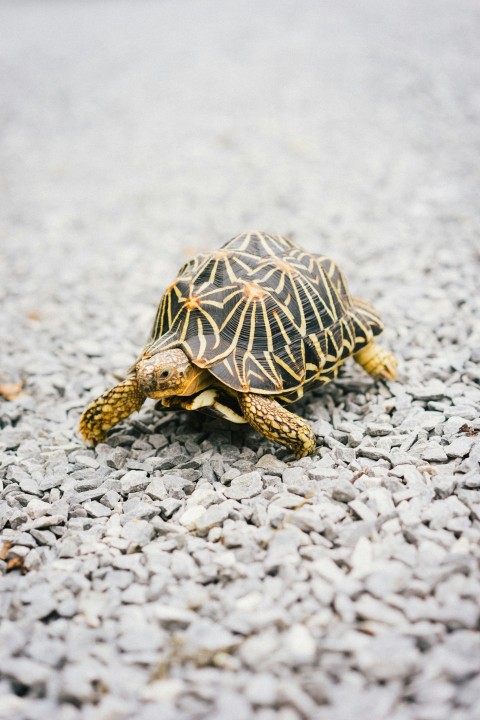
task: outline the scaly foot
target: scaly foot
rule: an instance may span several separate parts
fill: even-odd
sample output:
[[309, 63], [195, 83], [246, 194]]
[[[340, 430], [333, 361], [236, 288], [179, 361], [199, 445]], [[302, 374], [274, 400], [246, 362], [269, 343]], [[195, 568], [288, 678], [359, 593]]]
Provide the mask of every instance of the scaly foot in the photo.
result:
[[309, 423], [286, 409], [270, 396], [251, 393], [242, 393], [238, 392], [238, 401], [245, 419], [259, 432], [269, 439], [291, 448], [298, 460], [314, 452], [316, 447], [315, 435]]
[[107, 391], [87, 407], [80, 419], [79, 430], [84, 440], [94, 445], [105, 440], [108, 430], [133, 412], [140, 409], [146, 398], [145, 393], [141, 390], [135, 377], [129, 377], [122, 383]]

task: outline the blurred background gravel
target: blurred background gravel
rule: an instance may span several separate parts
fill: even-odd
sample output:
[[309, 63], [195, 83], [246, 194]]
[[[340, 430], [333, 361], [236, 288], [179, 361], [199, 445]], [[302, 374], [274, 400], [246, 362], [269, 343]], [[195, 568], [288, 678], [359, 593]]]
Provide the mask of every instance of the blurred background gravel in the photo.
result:
[[[475, 0], [370, 2], [277, 1], [28, 2], [0, 3], [0, 342], [0, 718], [11, 720], [193, 720], [306, 720], [468, 720], [480, 717], [480, 438], [480, 215], [477, 204], [480, 181], [480, 17]], [[300, 409], [325, 439], [317, 457], [286, 464], [284, 452], [247, 429], [201, 421], [190, 415], [156, 413], [150, 404], [94, 450], [82, 446], [75, 431], [82, 408], [130, 365], [145, 341], [161, 294], [186, 258], [252, 228], [291, 236], [308, 249], [332, 255], [347, 273], [352, 291], [375, 302], [386, 323], [385, 341], [400, 357], [399, 383], [376, 384], [350, 364], [337, 383], [310, 397]]]

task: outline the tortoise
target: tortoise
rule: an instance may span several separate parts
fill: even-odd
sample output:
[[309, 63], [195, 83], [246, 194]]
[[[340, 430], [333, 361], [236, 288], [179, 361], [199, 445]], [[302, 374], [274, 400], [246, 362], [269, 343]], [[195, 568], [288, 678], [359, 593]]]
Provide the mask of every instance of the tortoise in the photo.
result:
[[384, 330], [379, 316], [369, 303], [350, 295], [344, 276], [335, 262], [328, 257], [307, 252], [287, 238], [260, 232], [248, 232], [236, 236], [215, 252], [198, 255], [184, 265], [161, 299], [147, 345], [125, 380], [96, 399], [82, 414], [79, 430], [85, 440], [93, 444], [105, 440], [109, 429], [141, 407], [147, 397], [159, 400], [163, 408], [207, 411], [237, 423], [248, 423], [266, 437], [291, 449], [298, 459], [316, 450], [316, 437], [309, 423], [283, 406], [303, 397], [305, 390], [334, 380], [341, 366], [350, 355], [373, 377], [385, 380], [396, 380], [397, 362], [393, 354], [373, 341]]

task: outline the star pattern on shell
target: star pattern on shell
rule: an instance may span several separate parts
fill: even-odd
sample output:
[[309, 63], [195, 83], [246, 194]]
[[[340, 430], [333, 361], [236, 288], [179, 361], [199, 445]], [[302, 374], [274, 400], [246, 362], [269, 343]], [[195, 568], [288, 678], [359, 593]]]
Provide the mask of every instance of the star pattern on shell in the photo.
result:
[[208, 369], [219, 380], [234, 390], [276, 394], [288, 401], [301, 397], [305, 384], [327, 382], [334, 378], [345, 359], [383, 330], [379, 317], [369, 304], [355, 300], [355, 309], [343, 275], [332, 259], [306, 252], [288, 238], [259, 232], [250, 232], [236, 236], [215, 252], [196, 256], [184, 265], [175, 281], [169, 286], [159, 306], [146, 352], [152, 353], [178, 346], [197, 364]]

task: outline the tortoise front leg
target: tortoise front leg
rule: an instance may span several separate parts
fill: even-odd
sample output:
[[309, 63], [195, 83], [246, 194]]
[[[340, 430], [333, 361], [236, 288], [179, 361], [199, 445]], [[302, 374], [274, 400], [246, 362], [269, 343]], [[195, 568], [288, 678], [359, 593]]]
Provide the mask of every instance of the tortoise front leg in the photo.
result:
[[250, 393], [238, 393], [238, 402], [245, 418], [252, 427], [269, 439], [291, 448], [297, 459], [301, 458], [313, 453], [316, 447], [315, 435], [309, 423], [293, 413], [287, 410], [274, 399], [269, 396]]
[[146, 398], [145, 393], [141, 390], [135, 377], [129, 377], [122, 383], [107, 391], [92, 403], [88, 407], [81, 416], [79, 430], [85, 441], [94, 444], [105, 440], [108, 430], [133, 412], [140, 409]]

